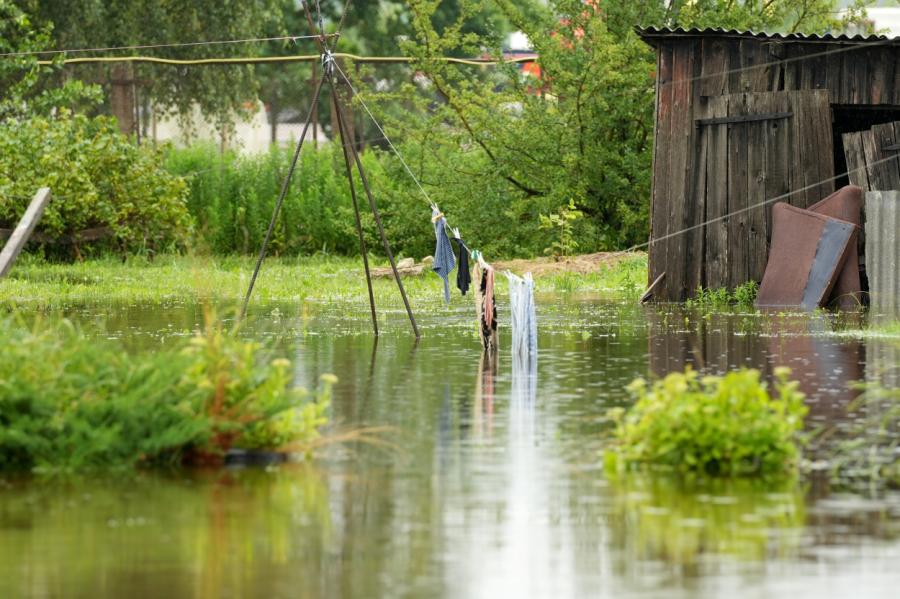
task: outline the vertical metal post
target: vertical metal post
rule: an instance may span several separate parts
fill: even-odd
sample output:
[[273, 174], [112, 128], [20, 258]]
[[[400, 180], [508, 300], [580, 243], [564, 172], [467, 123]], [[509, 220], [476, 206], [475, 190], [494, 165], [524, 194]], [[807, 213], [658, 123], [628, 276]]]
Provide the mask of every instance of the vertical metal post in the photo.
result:
[[[350, 149], [353, 157], [364, 189], [377, 226], [384, 250], [389, 260], [396, 281], [404, 303], [405, 308], [417, 340], [421, 337], [413, 314], [406, 293], [386, 236], [377, 206], [371, 191], [365, 172], [358, 154], [351, 142]], [[346, 119], [337, 97], [336, 86], [332, 74], [332, 96], [338, 120], [342, 125], [346, 123]]]

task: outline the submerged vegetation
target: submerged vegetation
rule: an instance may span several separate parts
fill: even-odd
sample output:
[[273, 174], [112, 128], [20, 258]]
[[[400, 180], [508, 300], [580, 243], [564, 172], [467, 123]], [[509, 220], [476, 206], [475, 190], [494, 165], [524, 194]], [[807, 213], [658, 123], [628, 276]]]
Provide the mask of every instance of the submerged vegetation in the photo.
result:
[[610, 414], [616, 425], [614, 430], [615, 442], [606, 454], [606, 465], [613, 471], [636, 468], [727, 476], [784, 474], [795, 470], [799, 458], [798, 437], [807, 409], [797, 383], [788, 380], [789, 368], [777, 368], [776, 372], [775, 395], [771, 395], [757, 370], [743, 369], [720, 376], [702, 376], [690, 369], [683, 373], [675, 372], [651, 384], [643, 379], [634, 380], [628, 389], [636, 401], [629, 410], [613, 409]]
[[18, 317], [9, 316], [0, 320], [0, 398], [0, 469], [78, 470], [190, 461], [217, 462], [232, 448], [276, 450], [291, 443], [299, 447], [315, 440], [326, 417], [333, 377], [324, 376], [316, 393], [292, 387], [290, 361], [280, 358], [269, 360], [258, 344], [237, 338], [210, 319], [206, 328], [177, 349], [130, 355], [114, 342], [92, 339], [67, 320], [37, 318], [28, 326]]
[[752, 308], [758, 294], [759, 287], [757, 282], [751, 280], [737, 287], [730, 291], [725, 288], [710, 289], [699, 287], [694, 296], [686, 301], [685, 305], [690, 308], [711, 309], [719, 309], [729, 307]]

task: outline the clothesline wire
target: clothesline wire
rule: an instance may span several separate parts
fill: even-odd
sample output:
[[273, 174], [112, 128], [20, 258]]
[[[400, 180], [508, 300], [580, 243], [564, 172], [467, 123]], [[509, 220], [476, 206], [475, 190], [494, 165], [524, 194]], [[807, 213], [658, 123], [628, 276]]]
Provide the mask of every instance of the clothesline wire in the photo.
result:
[[815, 188], [821, 185], [835, 181], [861, 169], [872, 167], [893, 160], [897, 161], [897, 156], [892, 155], [870, 162], [865, 166], [861, 166], [807, 185], [802, 187], [725, 214], [659, 237], [632, 246], [622, 251], [613, 253], [611, 257], [615, 257], [633, 252], [655, 244], [706, 226], [772, 203], [789, 198], [789, 197]]
[[[256, 38], [123, 46], [0, 53], [0, 57], [7, 57], [146, 49], [200, 46], [308, 39], [322, 40], [326, 38], [338, 38], [350, 5], [348, 0], [346, 1], [337, 32], [329, 34], [324, 33], [318, 1], [317, 8], [320, 32], [313, 35], [297, 35]], [[684, 84], [760, 69], [843, 53], [897, 43], [896, 39], [886, 37], [873, 42], [843, 46], [833, 49], [780, 59], [671, 81], [658, 82], [658, 88]], [[91, 62], [113, 62], [117, 61], [152, 62], [183, 65], [221, 63], [233, 63], [310, 61], [320, 59], [319, 55], [280, 57], [232, 57], [190, 60], [181, 60], [144, 56], [118, 57], [89, 57], [64, 60], [65, 64], [81, 64]], [[439, 57], [440, 61], [469, 65], [483, 66], [495, 64], [510, 64], [538, 61], [538, 56], [496, 60], [492, 59], [467, 59], [451, 57]], [[348, 54], [334, 55], [360, 62], [415, 62], [414, 58], [393, 56], [365, 57]], [[39, 63], [46, 64], [47, 60]]]
[[386, 142], [396, 155], [403, 166], [425, 198], [433, 209], [438, 208], [406, 162], [402, 155], [390, 139], [368, 106], [359, 95], [357, 90], [340, 67], [336, 62], [334, 64], [335, 68], [350, 88], [354, 96], [359, 102], [366, 112], [378, 130], [384, 137]]
[[[293, 41], [309, 39], [320, 39], [321, 35], [289, 35], [270, 37], [203, 41], [136, 45], [90, 48], [48, 50], [0, 53], [0, 57], [14, 57], [56, 54], [68, 54], [92, 52], [105, 52], [125, 50], [139, 50], [184, 47], [189, 47], [236, 44], [275, 41]], [[338, 34], [327, 34], [328, 38]]]

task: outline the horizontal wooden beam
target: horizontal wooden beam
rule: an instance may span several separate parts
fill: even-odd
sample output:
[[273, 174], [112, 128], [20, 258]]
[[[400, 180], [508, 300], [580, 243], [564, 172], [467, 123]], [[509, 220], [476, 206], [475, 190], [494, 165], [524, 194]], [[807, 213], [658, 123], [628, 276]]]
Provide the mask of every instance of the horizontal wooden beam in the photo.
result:
[[793, 116], [793, 112], [780, 112], [776, 113], [772, 113], [734, 116], [730, 117], [723, 117], [703, 119], [695, 119], [696, 126], [701, 126], [725, 124], [753, 122], [771, 120], [775, 120], [789, 118]]

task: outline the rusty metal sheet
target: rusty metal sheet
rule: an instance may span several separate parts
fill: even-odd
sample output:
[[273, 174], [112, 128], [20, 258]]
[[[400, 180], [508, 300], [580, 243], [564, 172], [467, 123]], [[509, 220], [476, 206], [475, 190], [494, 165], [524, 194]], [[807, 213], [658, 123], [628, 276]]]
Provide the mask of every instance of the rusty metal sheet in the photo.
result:
[[[852, 243], [849, 248], [846, 259], [828, 299], [828, 303], [835, 302], [841, 309], [851, 309], [858, 308], [861, 304], [862, 287], [860, 277], [858, 243]], [[853, 185], [847, 185], [808, 208], [810, 211], [851, 223], [857, 227], [861, 227], [861, 212], [863, 200], [863, 192], [861, 188]]]
[[757, 300], [758, 306], [795, 306], [810, 309], [823, 305], [840, 272], [847, 255], [848, 248], [855, 240], [856, 227], [851, 223], [778, 202], [773, 208], [773, 232], [769, 258]]

